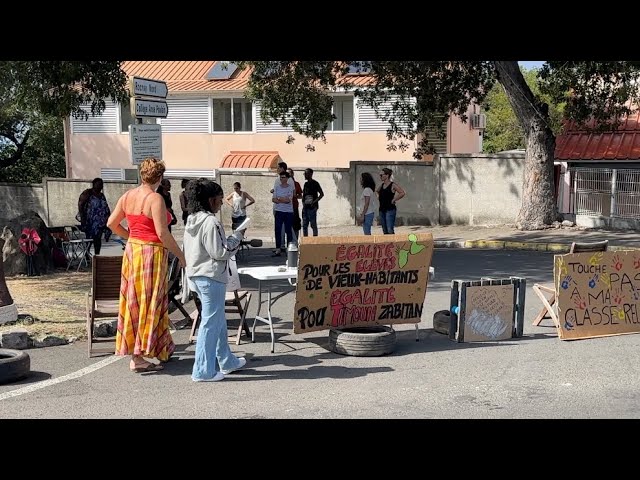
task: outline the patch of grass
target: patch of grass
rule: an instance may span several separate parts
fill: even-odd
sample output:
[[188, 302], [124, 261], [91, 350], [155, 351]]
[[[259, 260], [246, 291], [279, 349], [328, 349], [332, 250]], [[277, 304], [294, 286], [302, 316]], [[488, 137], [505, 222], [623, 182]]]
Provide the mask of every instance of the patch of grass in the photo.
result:
[[86, 295], [90, 288], [91, 280], [91, 272], [56, 272], [56, 273], [39, 277], [28, 277], [24, 276], [10, 277], [6, 279], [9, 290], [20, 315], [19, 321], [12, 325], [6, 325], [0, 326], [0, 333], [17, 328], [23, 328], [33, 335], [37, 336], [46, 335], [85, 338], [86, 304]]

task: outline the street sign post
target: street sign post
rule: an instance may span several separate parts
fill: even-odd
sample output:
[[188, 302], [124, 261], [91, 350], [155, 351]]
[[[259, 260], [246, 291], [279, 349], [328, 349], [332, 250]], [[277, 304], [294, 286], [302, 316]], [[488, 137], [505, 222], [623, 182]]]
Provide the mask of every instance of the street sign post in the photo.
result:
[[142, 96], [158, 98], [166, 98], [168, 93], [167, 83], [161, 81], [137, 77], [132, 77], [130, 81], [130, 95], [133, 97], [138, 96]]
[[168, 114], [168, 106], [165, 100], [150, 100], [142, 99], [135, 97], [137, 98], [132, 98], [131, 107], [131, 115], [136, 118], [143, 117], [162, 118], [166, 118]]
[[149, 124], [133, 124], [129, 126], [131, 159], [133, 165], [139, 165], [146, 157], [153, 157], [158, 159], [162, 159], [162, 148], [161, 125]]

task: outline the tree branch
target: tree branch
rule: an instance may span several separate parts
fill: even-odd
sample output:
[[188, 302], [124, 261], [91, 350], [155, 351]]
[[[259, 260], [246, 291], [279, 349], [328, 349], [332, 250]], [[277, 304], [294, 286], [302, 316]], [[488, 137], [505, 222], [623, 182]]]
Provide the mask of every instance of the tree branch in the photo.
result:
[[29, 129], [25, 134], [22, 142], [18, 142], [14, 135], [13, 138], [6, 135], [5, 136], [13, 141], [16, 145], [16, 149], [11, 156], [7, 157], [0, 157], [0, 168], [5, 168], [13, 165], [19, 161], [22, 157], [28, 140], [31, 132]]

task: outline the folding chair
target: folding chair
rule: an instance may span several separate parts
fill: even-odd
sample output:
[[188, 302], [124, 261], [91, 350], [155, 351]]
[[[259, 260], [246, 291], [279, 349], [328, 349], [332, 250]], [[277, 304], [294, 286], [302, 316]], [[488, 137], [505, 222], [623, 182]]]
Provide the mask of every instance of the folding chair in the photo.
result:
[[[546, 318], [551, 318], [558, 329], [559, 323], [555, 310], [556, 295], [555, 290], [555, 285], [534, 284], [533, 289], [534, 293], [538, 296], [543, 304], [543, 307], [533, 320], [532, 325], [537, 326]], [[590, 243], [583, 243], [573, 242], [568, 253], [601, 252], [605, 252], [608, 248], [608, 240]], [[549, 298], [544, 294], [550, 294]]]
[[109, 348], [93, 349], [93, 343], [109, 341], [112, 343], [113, 339], [95, 339], [93, 335], [94, 331], [94, 322], [96, 318], [113, 318], [118, 316], [121, 280], [122, 260], [122, 256], [94, 256], [92, 264], [92, 284], [90, 292], [87, 293], [86, 316], [87, 314], [86, 324], [88, 347], [88, 355], [90, 359], [93, 353], [114, 353], [114, 347]]
[[[179, 265], [179, 261], [177, 257], [171, 256], [174, 257], [170, 260], [168, 276], [168, 292], [169, 302], [173, 304], [184, 316], [184, 320], [185, 324], [183, 326], [189, 325], [192, 321], [190, 314], [186, 311], [182, 302], [176, 297], [181, 295], [181, 272], [182, 270]], [[174, 322], [170, 319], [169, 321], [172, 328], [176, 330], [177, 328]]]
[[[236, 345], [240, 345], [240, 340], [243, 328], [246, 335], [250, 338], [250, 330], [246, 321], [246, 315], [251, 297], [251, 293], [243, 290], [236, 290], [225, 293], [225, 314], [230, 313], [235, 313], [239, 315], [239, 324], [236, 336]], [[201, 314], [202, 310], [201, 303], [196, 293], [193, 292], [194, 299], [197, 309], [198, 315], [192, 326], [189, 339], [189, 343], [195, 342], [197, 338], [197, 332], [201, 319]]]

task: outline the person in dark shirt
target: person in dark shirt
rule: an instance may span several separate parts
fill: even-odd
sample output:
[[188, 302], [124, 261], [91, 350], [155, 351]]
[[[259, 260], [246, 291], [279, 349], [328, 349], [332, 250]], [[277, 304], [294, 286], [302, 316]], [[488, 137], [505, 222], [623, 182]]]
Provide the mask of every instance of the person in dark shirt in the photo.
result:
[[396, 202], [405, 196], [405, 192], [403, 188], [392, 180], [392, 170], [388, 168], [383, 168], [380, 172], [381, 183], [378, 187], [376, 191], [379, 201], [379, 220], [384, 234], [395, 234], [395, 220], [397, 211]]
[[313, 171], [310, 167], [304, 170], [304, 176], [306, 181], [304, 185], [302, 194], [303, 206], [302, 214], [303, 224], [303, 235], [308, 237], [308, 228], [310, 223], [313, 232], [313, 236], [318, 236], [317, 217], [317, 213], [319, 206], [319, 201], [323, 198], [324, 193], [319, 183], [313, 179]]
[[171, 188], [171, 182], [167, 179], [163, 179], [155, 192], [160, 194], [164, 200], [167, 211], [172, 215], [172, 219], [168, 227], [170, 233], [171, 231], [171, 227], [177, 223], [177, 218], [172, 208], [172, 200], [170, 192]]

